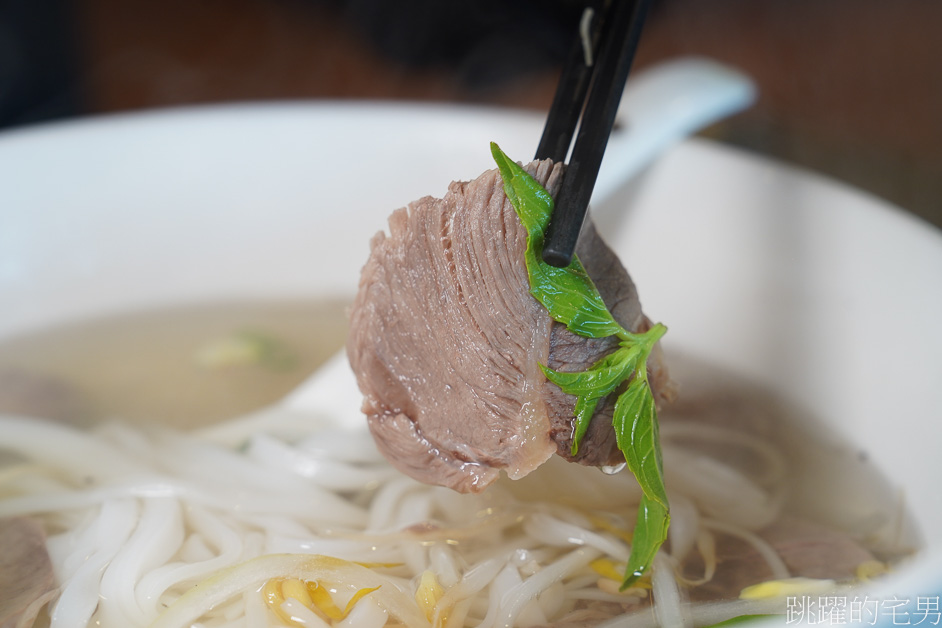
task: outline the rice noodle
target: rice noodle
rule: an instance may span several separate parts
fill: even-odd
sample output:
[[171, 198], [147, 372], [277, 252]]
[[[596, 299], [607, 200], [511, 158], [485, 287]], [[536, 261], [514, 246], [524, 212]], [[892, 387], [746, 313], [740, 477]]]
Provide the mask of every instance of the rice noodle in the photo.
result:
[[[184, 531], [179, 502], [171, 498], [163, 497], [144, 501], [140, 516], [133, 533], [113, 558], [102, 576], [100, 592], [103, 614], [111, 613], [125, 625], [145, 624], [148, 620], [148, 616], [135, 593], [135, 585], [145, 573], [166, 563], [177, 551], [182, 544]], [[156, 607], [156, 600], [145, 600], [148, 606]]]
[[541, 513], [537, 513], [530, 517], [524, 526], [525, 531], [534, 538], [547, 544], [560, 546], [585, 545], [598, 549], [600, 553], [604, 553], [619, 561], [627, 561], [629, 556], [629, 550], [624, 544], [581, 527], [563, 522]]
[[356, 604], [347, 618], [336, 623], [337, 628], [381, 628], [386, 625], [389, 613], [380, 605], [371, 599], [367, 598]]
[[250, 440], [245, 453], [249, 458], [273, 469], [286, 471], [311, 480], [320, 487], [336, 491], [346, 491], [363, 490], [378, 486], [384, 480], [395, 473], [386, 465], [373, 468], [363, 468], [300, 451], [273, 437], [263, 434], [255, 434]]
[[688, 586], [697, 586], [709, 582], [713, 577], [715, 573], [717, 565], [716, 545], [714, 536], [710, 531], [704, 528], [699, 530], [696, 540], [697, 549], [704, 563], [704, 572], [702, 577], [692, 579], [678, 575], [678, 580]]
[[243, 552], [242, 537], [236, 529], [198, 506], [191, 506], [187, 514], [188, 526], [194, 531], [190, 538], [206, 539], [212, 542], [218, 554], [190, 563], [173, 562], [154, 569], [143, 576], [135, 589], [138, 601], [150, 617], [156, 616], [158, 600], [164, 592], [178, 582], [197, 581], [227, 566], [239, 562]]
[[330, 624], [321, 618], [303, 604], [292, 598], [290, 598], [281, 604], [281, 609], [290, 616], [293, 621], [300, 624], [306, 628], [330, 628]]
[[77, 566], [75, 571], [66, 578], [61, 569], [57, 576], [62, 585], [62, 592], [52, 609], [50, 627], [54, 628], [87, 625], [98, 606], [101, 578], [103, 572], [131, 534], [137, 522], [139, 505], [133, 500], [119, 500], [104, 503], [94, 526], [90, 526], [73, 556], [79, 559], [70, 561]]
[[743, 473], [724, 462], [690, 450], [664, 447], [663, 458], [666, 483], [669, 489], [691, 497], [704, 513], [714, 517], [722, 517], [742, 527], [755, 530], [767, 526], [779, 516], [784, 498], [783, 491], [767, 492]]
[[554, 563], [547, 566], [529, 578], [506, 591], [501, 600], [500, 607], [497, 614], [496, 626], [503, 628], [510, 628], [515, 625], [515, 619], [536, 597], [540, 593], [551, 585], [561, 580], [568, 574], [587, 564], [600, 555], [601, 551], [591, 548], [586, 548], [573, 551]]
[[[782, 599], [766, 599], [764, 600], [735, 600], [716, 602], [709, 602], [686, 605], [684, 611], [688, 616], [689, 625], [704, 626], [711, 625], [737, 617], [748, 615], [773, 615], [782, 613]], [[652, 608], [643, 611], [619, 617], [600, 623], [596, 628], [656, 628], [658, 624]]]
[[4, 435], [3, 448], [15, 452], [31, 461], [62, 472], [74, 477], [79, 476], [93, 480], [117, 477], [130, 473], [137, 465], [120, 450], [88, 434], [61, 424], [24, 417], [0, 414], [0, 432]]
[[436, 623], [445, 609], [458, 605], [463, 601], [470, 603], [471, 598], [493, 581], [504, 565], [504, 561], [494, 558], [478, 564], [466, 572], [459, 583], [448, 590], [439, 601], [435, 617]]
[[687, 624], [685, 617], [685, 607], [677, 581], [674, 575], [674, 566], [671, 560], [662, 553], [656, 556], [653, 564], [651, 581], [652, 587], [652, 595], [654, 599], [654, 613], [659, 625], [663, 628], [681, 628]]
[[668, 531], [672, 557], [680, 564], [696, 544], [698, 533], [700, 529], [700, 517], [695, 505], [690, 499], [682, 495], [673, 495], [670, 502], [671, 522]]
[[790, 577], [789, 571], [784, 562], [771, 545], [756, 535], [735, 525], [711, 519], [705, 519], [703, 523], [706, 528], [741, 538], [750, 544], [766, 562], [771, 570], [773, 579], [786, 579]]
[[[757, 439], [673, 423], [662, 430], [673, 521], [669, 553], [660, 552], [652, 569], [652, 594], [640, 589], [619, 593], [617, 581], [601, 577], [589, 564], [598, 557], [622, 565], [631, 551], [625, 532], [634, 518], [640, 490], [628, 474], [609, 476], [554, 460], [520, 483], [503, 480], [482, 495], [460, 495], [445, 489], [422, 485], [393, 471], [378, 453], [366, 431], [322, 429], [323, 421], [315, 414], [270, 410], [192, 434], [107, 423], [87, 432], [36, 419], [0, 416], [1, 449], [13, 451], [22, 462], [0, 472], [0, 516], [31, 515], [43, 521], [61, 593], [48, 607], [51, 626], [253, 627], [280, 623], [260, 591], [270, 579], [294, 578], [329, 585], [335, 603], [342, 608], [359, 590], [381, 587], [355, 602], [347, 617], [329, 622], [302, 601], [286, 596], [281, 607], [299, 626], [377, 628], [384, 626], [503, 627], [549, 624], [565, 618], [603, 618], [631, 609], [603, 626], [681, 626], [759, 606], [752, 604], [708, 605], [687, 603], [674, 569], [696, 548], [706, 565], [702, 581], [709, 581], [717, 565], [712, 533], [733, 534], [754, 545], [778, 577], [788, 573], [772, 548], [749, 530], [777, 516], [781, 459], [773, 449]], [[690, 439], [719, 443], [728, 437], [732, 446], [746, 449], [762, 462], [761, 482], [722, 460], [691, 450]], [[440, 588], [429, 611], [421, 609], [415, 598], [424, 571], [433, 573]]]
[[446, 544], [435, 544], [429, 550], [429, 561], [431, 570], [436, 573], [442, 586], [447, 589], [457, 584], [460, 578], [460, 573], [456, 558], [451, 548]]
[[663, 443], [673, 443], [684, 440], [700, 443], [708, 442], [721, 444], [725, 448], [737, 446], [747, 450], [763, 463], [758, 468], [750, 470], [750, 475], [754, 481], [766, 485], [772, 485], [782, 480], [787, 474], [787, 464], [782, 453], [766, 441], [752, 434], [719, 426], [687, 421], [675, 421], [664, 422], [660, 429], [660, 435]]
[[374, 598], [393, 616], [410, 626], [420, 627], [430, 625], [415, 606], [411, 598], [397, 587], [394, 582], [370, 569], [349, 562], [322, 556], [294, 555], [266, 555], [226, 569], [187, 592], [172, 605], [151, 624], [151, 628], [182, 628], [189, 626], [207, 612], [246, 589], [257, 588], [272, 578], [290, 577], [313, 581], [324, 581], [354, 587], [358, 589], [381, 587]]

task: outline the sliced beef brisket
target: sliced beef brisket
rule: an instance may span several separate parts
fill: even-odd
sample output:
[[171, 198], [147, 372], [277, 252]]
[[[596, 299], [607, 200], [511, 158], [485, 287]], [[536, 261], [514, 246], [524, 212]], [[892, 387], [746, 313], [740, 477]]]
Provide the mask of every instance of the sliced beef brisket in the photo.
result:
[[[426, 483], [444, 485], [463, 492], [479, 492], [496, 479], [503, 468], [512, 479], [524, 476], [556, 453], [569, 458], [575, 399], [544, 379], [539, 364], [559, 370], [582, 370], [616, 348], [615, 339], [589, 339], [577, 336], [555, 322], [531, 295], [524, 260], [526, 233], [503, 191], [499, 173], [492, 169], [471, 182], [452, 183], [443, 199], [426, 197], [392, 213], [388, 235], [381, 233], [374, 237], [351, 314], [347, 352], [364, 398], [363, 409], [380, 450], [398, 469]], [[588, 221], [577, 253], [616, 319], [629, 330], [643, 330], [649, 323], [643, 315], [633, 283], [613, 252], [602, 241]], [[575, 460], [584, 464], [601, 465], [622, 461], [611, 424], [611, 405], [602, 403]], [[552, 193], [557, 189], [563, 166], [545, 161], [531, 163], [525, 168]], [[655, 355], [651, 361], [655, 389], [664, 376]]]

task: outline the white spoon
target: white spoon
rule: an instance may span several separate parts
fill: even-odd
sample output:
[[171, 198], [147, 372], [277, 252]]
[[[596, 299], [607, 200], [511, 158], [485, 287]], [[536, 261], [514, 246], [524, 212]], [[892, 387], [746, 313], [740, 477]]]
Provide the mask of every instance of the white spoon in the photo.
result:
[[668, 149], [686, 137], [752, 105], [757, 97], [757, 87], [749, 77], [735, 69], [705, 58], [684, 58], [659, 64], [633, 76], [626, 85], [616, 119], [616, 128], [609, 140], [592, 198], [593, 207], [601, 207], [626, 183]]

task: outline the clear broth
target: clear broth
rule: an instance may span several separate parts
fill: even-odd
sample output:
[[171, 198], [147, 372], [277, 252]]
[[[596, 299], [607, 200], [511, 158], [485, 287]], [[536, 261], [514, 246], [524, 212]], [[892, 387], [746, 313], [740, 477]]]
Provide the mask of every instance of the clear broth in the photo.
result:
[[[243, 414], [280, 400], [343, 346], [346, 336], [346, 303], [340, 299], [314, 302], [232, 303], [118, 315], [25, 336], [0, 344], [0, 370], [13, 370], [65, 384], [75, 397], [78, 410], [70, 420], [85, 422], [117, 418], [134, 423], [157, 422], [179, 428], [193, 428]], [[680, 388], [679, 401], [661, 414], [662, 425], [676, 420], [702, 422], [752, 433], [781, 448], [790, 463], [789, 497], [783, 512], [846, 531], [880, 558], [894, 563], [920, 547], [918, 530], [907, 512], [899, 490], [847, 439], [823, 429], [811, 409], [794, 407], [737, 375], [723, 372], [704, 361], [668, 353], [668, 365]], [[263, 335], [283, 349], [282, 360], [208, 366], [198, 357], [207, 347], [246, 332]], [[514, 484], [530, 498], [566, 503], [567, 493], [560, 485], [541, 485], [539, 472]], [[697, 448], [708, 453], [711, 445], [698, 443]], [[8, 410], [0, 393], [0, 412]], [[574, 499], [585, 500], [577, 488]], [[570, 474], [590, 471], [569, 469]]]
[[[59, 417], [80, 424], [115, 418], [134, 423], [158, 422], [178, 428], [192, 428], [244, 414], [279, 400], [343, 347], [346, 336], [346, 302], [338, 298], [311, 302], [251, 302], [214, 304], [123, 314], [78, 323], [17, 337], [0, 344], [0, 370], [11, 383], [0, 387], [0, 410], [30, 414], [31, 405], [40, 413], [52, 405]], [[203, 356], [240, 339], [260, 339], [273, 350], [274, 355], [257, 359], [208, 359]], [[25, 380], [34, 391], [29, 399], [10, 387]]]

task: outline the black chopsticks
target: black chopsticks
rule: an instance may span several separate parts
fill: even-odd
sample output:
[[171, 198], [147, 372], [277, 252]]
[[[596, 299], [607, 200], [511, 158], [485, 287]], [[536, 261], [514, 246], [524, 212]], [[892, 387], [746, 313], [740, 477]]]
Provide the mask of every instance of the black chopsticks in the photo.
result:
[[[554, 266], [565, 267], [571, 262], [587, 209], [636, 49], [650, 0], [612, 0], [586, 16], [561, 77], [535, 158], [564, 161], [577, 125], [578, 133], [555, 203], [555, 209], [546, 233], [543, 252], [544, 261]], [[591, 66], [586, 63], [590, 55], [594, 58]]]

